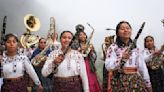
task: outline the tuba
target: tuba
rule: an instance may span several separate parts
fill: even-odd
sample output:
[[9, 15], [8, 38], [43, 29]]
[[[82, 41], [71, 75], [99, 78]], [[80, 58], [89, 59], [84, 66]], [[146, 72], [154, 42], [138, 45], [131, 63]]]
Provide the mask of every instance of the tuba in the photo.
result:
[[111, 35], [113, 36], [109, 36], [105, 37], [104, 42], [102, 45], [103, 56], [103, 60], [105, 60], [107, 52], [108, 47], [113, 43], [114, 43], [114, 39], [115, 35]]
[[46, 47], [35, 57], [31, 60], [31, 61], [34, 66], [38, 66], [42, 61], [45, 61], [43, 60], [47, 57], [46, 53], [48, 50], [49, 49], [53, 46], [53, 42], [52, 38], [55, 34], [55, 21], [54, 17], [51, 17], [50, 20], [50, 30], [48, 32], [46, 44]]
[[39, 19], [31, 14], [27, 14], [24, 18], [24, 23], [27, 30], [21, 37], [20, 39], [21, 45], [25, 48], [29, 48], [33, 45], [37, 44], [39, 41], [39, 37], [32, 34], [31, 33], [31, 32], [39, 30], [40, 26], [40, 23]]

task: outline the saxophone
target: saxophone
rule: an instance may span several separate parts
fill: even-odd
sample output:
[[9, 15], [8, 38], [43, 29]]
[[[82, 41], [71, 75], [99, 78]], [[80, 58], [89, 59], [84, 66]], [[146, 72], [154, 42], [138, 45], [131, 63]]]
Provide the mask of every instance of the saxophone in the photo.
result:
[[93, 30], [90, 35], [86, 43], [86, 49], [85, 47], [84, 51], [80, 52], [85, 56], [87, 56], [89, 53], [91, 49], [89, 48], [91, 47], [90, 42], [93, 36], [95, 30], [94, 29], [89, 23], [87, 23], [89, 27]]
[[53, 42], [52, 37], [55, 33], [55, 20], [52, 16], [50, 19], [50, 30], [48, 32], [46, 46], [38, 55], [31, 60], [31, 61], [34, 66], [38, 66], [42, 61], [44, 61], [47, 56], [46, 53], [53, 45]]

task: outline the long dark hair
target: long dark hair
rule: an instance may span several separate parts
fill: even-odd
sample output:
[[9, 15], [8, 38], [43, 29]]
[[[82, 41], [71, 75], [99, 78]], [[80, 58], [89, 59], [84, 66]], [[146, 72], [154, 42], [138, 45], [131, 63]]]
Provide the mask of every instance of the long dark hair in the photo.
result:
[[84, 31], [80, 31], [78, 35], [78, 41], [81, 42], [79, 37], [80, 35], [80, 33], [84, 33], [86, 36], [86, 41], [87, 43], [87, 38], [88, 38], [86, 33]]
[[17, 42], [19, 42], [18, 38], [15, 34], [9, 33], [10, 34], [6, 34], [5, 37], [4, 41], [6, 42], [10, 37], [14, 37]]
[[[154, 37], [149, 35], [145, 37], [144, 40], [144, 47], [147, 48], [146, 44], [146, 40], [149, 38], [151, 38], [154, 42]], [[155, 48], [155, 45], [152, 47]]]
[[[118, 35], [118, 32], [122, 24], [124, 23], [128, 24], [131, 29], [132, 29], [132, 28], [129, 22], [126, 21], [122, 21], [118, 23], [116, 27], [116, 35], [117, 35], [116, 39], [116, 43], [118, 46], [119, 47], [124, 47], [125, 43], [122, 41]], [[131, 37], [128, 44], [132, 42], [132, 41]]]
[[5, 44], [5, 51], [6, 49], [6, 43], [9, 38], [14, 37], [15, 41], [16, 39], [17, 45], [18, 47], [19, 41], [17, 35], [12, 33], [9, 33], [5, 35], [5, 40], [4, 38]]
[[63, 31], [60, 35], [60, 39], [61, 41], [61, 37], [62, 37], [64, 33], [70, 33], [72, 36], [73, 38], [73, 33], [70, 31], [67, 30]]

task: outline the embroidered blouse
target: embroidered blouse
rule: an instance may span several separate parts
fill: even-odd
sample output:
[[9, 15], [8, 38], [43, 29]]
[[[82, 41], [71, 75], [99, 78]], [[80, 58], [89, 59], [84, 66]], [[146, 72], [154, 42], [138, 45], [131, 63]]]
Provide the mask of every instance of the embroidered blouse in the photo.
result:
[[[131, 67], [136, 68], [138, 69], [138, 73], [140, 73], [140, 76], [141, 74], [147, 87], [150, 87], [151, 85], [149, 76], [147, 68], [141, 53], [140, 52], [138, 48], [134, 48], [136, 49], [133, 49], [131, 55], [129, 59], [124, 65], [124, 67]], [[118, 45], [116, 45], [115, 43], [113, 44], [108, 48], [105, 62], [105, 66], [108, 71], [115, 69], [121, 66], [120, 65], [120, 64], [122, 57], [123, 52], [127, 49], [126, 47], [122, 48], [119, 48]]]
[[[145, 48], [142, 53], [143, 53], [145, 61], [145, 62], [149, 62], [153, 60], [152, 59], [154, 56], [152, 52], [154, 51], [150, 52], [152, 51], [150, 51], [146, 48]], [[163, 55], [164, 54], [164, 50], [161, 54]], [[161, 59], [162, 61], [162, 58]]]
[[80, 53], [74, 50], [72, 50], [66, 54], [65, 58], [60, 64], [58, 67], [54, 64], [54, 60], [56, 56], [57, 57], [58, 55], [63, 53], [60, 49], [59, 50], [55, 50], [50, 53], [47, 59], [47, 61], [45, 61], [45, 63], [42, 69], [42, 75], [46, 77], [51, 74], [54, 70], [56, 67], [57, 71], [54, 74], [54, 76], [59, 77], [64, 77], [75, 76], [80, 75], [80, 78], [81, 76], [83, 86], [84, 92], [89, 92], [88, 80], [86, 71], [86, 67], [85, 64], [84, 59]]
[[41, 84], [39, 79], [36, 73], [33, 68], [33, 66], [32, 66], [30, 61], [29, 61], [28, 57], [22, 54], [18, 54], [16, 55], [12, 58], [8, 57], [4, 52], [3, 57], [2, 66], [3, 78], [15, 78], [23, 76], [25, 71], [26, 71], [35, 83], [36, 85], [40, 85]]
[[[161, 53], [161, 56], [157, 57], [156, 58], [153, 54], [153, 51], [151, 51], [146, 48], [145, 48], [142, 53], [143, 53], [144, 58], [146, 63], [149, 68], [160, 68], [158, 67], [162, 66], [162, 63], [164, 66], [164, 57], [162, 55], [163, 55], [164, 55], [164, 51]], [[155, 51], [155, 50], [154, 49], [154, 51]]]

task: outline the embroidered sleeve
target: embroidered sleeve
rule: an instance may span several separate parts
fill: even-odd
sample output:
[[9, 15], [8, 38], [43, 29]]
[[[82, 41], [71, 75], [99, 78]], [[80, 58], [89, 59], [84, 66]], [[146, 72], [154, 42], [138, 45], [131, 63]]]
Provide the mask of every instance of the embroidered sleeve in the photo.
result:
[[145, 62], [147, 62], [151, 61], [152, 57], [153, 59], [153, 54], [149, 53], [148, 50], [143, 50], [142, 54], [143, 54]]
[[52, 73], [54, 71], [55, 67], [56, 67], [58, 66], [53, 63], [54, 59], [54, 58], [56, 55], [54, 51], [50, 53], [46, 61], [45, 62], [45, 63], [42, 69], [42, 74], [45, 78], [46, 77]]
[[118, 54], [122, 52], [120, 52], [116, 53], [117, 49], [118, 48], [114, 48], [113, 46], [110, 46], [107, 51], [106, 59], [105, 62], [105, 66], [108, 71], [116, 68], [119, 67], [121, 59], [120, 55]]
[[79, 57], [80, 71], [80, 76], [82, 80], [82, 84], [83, 86], [84, 92], [89, 92], [89, 88], [88, 79], [86, 71], [86, 67], [84, 59], [82, 55], [77, 56]]
[[147, 87], [151, 87], [150, 77], [149, 76], [147, 67], [145, 62], [144, 61], [144, 56], [143, 58], [142, 54], [139, 54], [138, 58], [139, 66], [139, 71], [141, 74], [144, 80], [145, 84]]
[[24, 57], [24, 64], [26, 72], [27, 72], [32, 79], [36, 85], [40, 85], [41, 83], [33, 67], [31, 63], [27, 57]]

